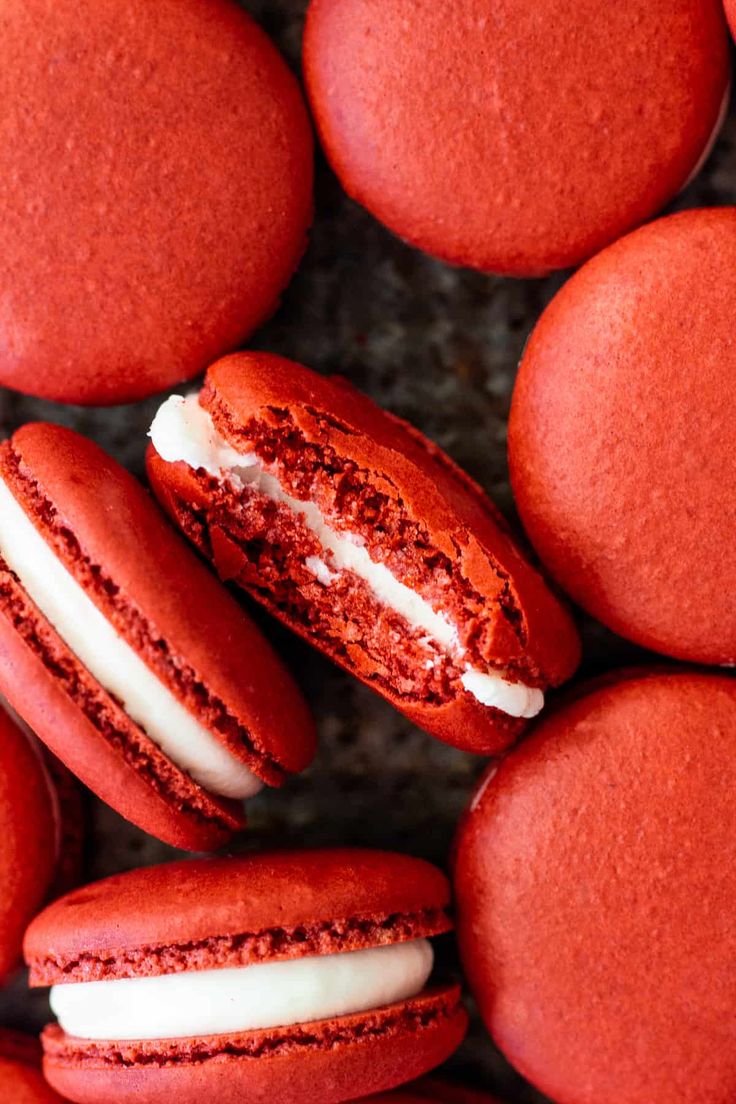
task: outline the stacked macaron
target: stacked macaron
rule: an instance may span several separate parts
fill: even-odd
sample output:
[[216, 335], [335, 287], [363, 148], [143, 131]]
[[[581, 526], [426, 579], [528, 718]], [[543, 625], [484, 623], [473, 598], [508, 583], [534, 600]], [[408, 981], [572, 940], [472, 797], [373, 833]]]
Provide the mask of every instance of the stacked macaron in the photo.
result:
[[[206, 371], [201, 387], [162, 398], [150, 425], [146, 467], [153, 494], [88, 438], [45, 421], [21, 425], [0, 446], [0, 985], [25, 956], [33, 989], [48, 989], [55, 1020], [36, 1043], [0, 1029], [0, 1099], [19, 1104], [370, 1104], [494, 1104], [485, 1092], [426, 1077], [460, 1046], [469, 1023], [451, 953], [434, 956], [456, 926], [450, 882], [420, 858], [366, 849], [263, 850], [145, 866], [80, 887], [83, 784], [131, 823], [170, 847], [210, 853], [231, 843], [246, 824], [243, 802], [305, 770], [316, 752], [315, 723], [296, 683], [241, 603], [240, 591], [427, 732], [459, 750], [493, 757], [458, 828], [452, 858], [460, 960], [488, 1034], [517, 1070], [558, 1104], [732, 1104], [736, 1096], [736, 878], [732, 857], [736, 828], [736, 655], [736, 339], [736, 208], [697, 210], [646, 223], [700, 172], [727, 113], [730, 82], [726, 18], [736, 27], [736, 0], [685, 0], [450, 0], [310, 0], [304, 35], [304, 82], [325, 153], [344, 189], [404, 240], [449, 263], [522, 277], [584, 263], [546, 308], [524, 349], [507, 431], [512, 490], [537, 562], [482, 489], [431, 440], [351, 386], [272, 353], [234, 352], [274, 310], [303, 253], [312, 212], [312, 132], [298, 83], [268, 38], [235, 0], [103, 0], [3, 0], [0, 43], [0, 384], [41, 398], [101, 406], [144, 399]], [[576, 672], [582, 647], [565, 595], [620, 637], [691, 667], [648, 663], [557, 692]]]

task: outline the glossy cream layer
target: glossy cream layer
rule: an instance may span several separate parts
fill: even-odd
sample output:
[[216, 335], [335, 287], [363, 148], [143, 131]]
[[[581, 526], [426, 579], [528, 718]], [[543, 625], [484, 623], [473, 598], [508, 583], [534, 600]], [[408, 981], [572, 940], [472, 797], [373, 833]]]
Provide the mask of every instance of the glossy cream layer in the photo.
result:
[[0, 479], [0, 554], [18, 578], [25, 591], [72, 651], [103, 688], [119, 701], [127, 713], [176, 765], [206, 789], [221, 796], [240, 798], [252, 796], [262, 787], [262, 782], [197, 721], [154, 674], [117, 632], [55, 555], [16, 500], [4, 481]]
[[332, 955], [316, 956], [247, 966], [137, 978], [58, 985], [51, 989], [51, 1007], [67, 1034], [86, 1039], [156, 1039], [222, 1034], [287, 1026], [368, 1011], [417, 996], [427, 983], [433, 966], [433, 950], [427, 939]]
[[[373, 561], [359, 535], [335, 532], [315, 503], [296, 499], [285, 492], [278, 478], [264, 469], [256, 453], [237, 453], [219, 434], [208, 412], [201, 407], [195, 394], [187, 397], [174, 396], [166, 400], [158, 412], [151, 427], [150, 436], [159, 456], [167, 462], [183, 461], [195, 469], [202, 469], [219, 478], [227, 478], [236, 485], [249, 485], [298, 514], [321, 544], [326, 558], [308, 557], [305, 565], [325, 587], [342, 571], [352, 571], [368, 585], [376, 599], [403, 617], [413, 628], [421, 630], [440, 648], [455, 659], [461, 659], [463, 652], [457, 628], [443, 612], [435, 610], [425, 599], [403, 583], [383, 564]], [[543, 708], [544, 698], [541, 690], [508, 680], [498, 673], [483, 672], [468, 665], [461, 680], [465, 689], [484, 705], [496, 708], [512, 716], [531, 718]]]

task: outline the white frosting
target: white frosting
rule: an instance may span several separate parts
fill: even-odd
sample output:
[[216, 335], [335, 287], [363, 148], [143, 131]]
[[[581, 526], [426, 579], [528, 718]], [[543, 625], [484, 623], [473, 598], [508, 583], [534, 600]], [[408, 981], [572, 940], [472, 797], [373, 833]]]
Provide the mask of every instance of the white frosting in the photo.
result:
[[5, 483], [0, 478], [0, 554], [19, 579], [25, 591], [80, 661], [109, 694], [121, 702], [126, 712], [179, 768], [187, 772], [203, 787], [218, 795], [234, 798], [250, 797], [262, 788], [261, 781], [196, 720], [121, 637], [63, 565], [32, 523]]
[[283, 1027], [372, 1010], [413, 997], [423, 990], [433, 967], [433, 949], [428, 941], [422, 939], [356, 951], [265, 963], [245, 967], [186, 972], [148, 977], [55, 985], [50, 993], [51, 1006], [65, 1032], [80, 1038], [130, 1040], [186, 1037]]
[[[299, 514], [306, 525], [318, 538], [325, 554], [324, 558], [308, 557], [305, 566], [323, 585], [328, 586], [341, 570], [350, 570], [367, 583], [376, 599], [405, 618], [412, 627], [422, 629], [431, 640], [456, 659], [462, 659], [463, 652], [457, 628], [446, 614], [437, 611], [422, 597], [395, 577], [385, 565], [372, 560], [359, 535], [335, 532], [315, 503], [296, 499], [285, 492], [278, 478], [266, 471], [255, 453], [239, 453], [231, 448], [218, 432], [209, 413], [200, 406], [196, 394], [187, 397], [173, 396], [165, 401], [156, 414], [149, 435], [159, 456], [168, 463], [183, 461], [193, 468], [200, 468], [219, 478], [226, 478], [240, 486], [247, 484]], [[468, 665], [461, 680], [464, 688], [482, 704], [494, 707], [512, 716], [530, 718], [536, 716], [544, 705], [544, 696], [541, 690], [510, 681], [497, 672], [483, 672]]]

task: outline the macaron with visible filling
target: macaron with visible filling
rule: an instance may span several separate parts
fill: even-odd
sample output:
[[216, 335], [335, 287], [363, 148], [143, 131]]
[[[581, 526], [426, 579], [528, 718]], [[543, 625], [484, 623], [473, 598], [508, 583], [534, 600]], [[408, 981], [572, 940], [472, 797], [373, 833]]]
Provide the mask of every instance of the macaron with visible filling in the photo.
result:
[[313, 142], [307, 112], [296, 80], [268, 37], [234, 0], [157, 0], [132, 7], [127, 0], [53, 0], [3, 0], [0, 45], [0, 285], [4, 289], [0, 322], [0, 385], [56, 401], [101, 405], [138, 400], [198, 374], [216, 357], [238, 346], [272, 313], [304, 250], [312, 212]]
[[71, 888], [66, 876], [77, 872], [81, 839], [73, 836], [74, 825], [69, 826], [59, 794], [40, 749], [8, 714], [0, 703], [0, 887], [0, 984], [20, 961], [23, 934], [30, 920], [48, 898], [55, 885]]
[[4, 1028], [0, 1030], [0, 1098], [10, 1104], [63, 1104], [62, 1098], [47, 1084], [40, 1072], [40, 1048], [36, 1039]]
[[736, 680], [726, 676], [692, 672], [632, 671], [595, 682], [541, 720], [533, 733], [481, 782], [462, 824], [456, 844], [455, 875], [458, 932], [464, 968], [490, 1034], [512, 1064], [541, 1091], [560, 1104], [730, 1104], [736, 1096], [736, 1056], [727, 1041], [736, 994], [736, 869], [732, 861], [736, 824]]
[[212, 365], [200, 395], [169, 398], [158, 411], [150, 432], [149, 478], [160, 501], [224, 580], [234, 580], [294, 630], [384, 696], [420, 727], [456, 746], [491, 754], [508, 745], [543, 705], [545, 690], [572, 675], [579, 657], [578, 637], [570, 618], [514, 544], [506, 524], [479, 487], [415, 429], [382, 410], [340, 378], [326, 379], [295, 363], [267, 354], [242, 352]]
[[269, 1099], [284, 1104], [332, 1104], [388, 1088], [426, 1072], [446, 1059], [463, 1038], [467, 1021], [457, 985], [432, 982], [433, 949], [429, 939], [450, 930], [449, 885], [441, 872], [423, 861], [385, 852], [339, 850], [279, 853], [175, 863], [120, 875], [81, 889], [54, 903], [29, 927], [24, 947], [33, 986], [51, 986], [51, 1004], [59, 1023], [44, 1030], [44, 1071], [52, 1086], [79, 1104], [124, 1101], [239, 1104]]
[[736, 309], [736, 208], [691, 210], [648, 225], [603, 252], [572, 277], [547, 308], [529, 340], [516, 381], [508, 433], [511, 481], [522, 521], [544, 565], [573, 599], [615, 632], [647, 648], [688, 661], [712, 664], [736, 664], [736, 548], [732, 536], [736, 505], [733, 410], [736, 403], [736, 351], [731, 320]]
[[184, 544], [137, 481], [90, 441], [69, 430], [51, 425], [26, 425], [0, 446], [0, 690], [33, 731], [89, 788], [129, 820], [168, 843], [192, 850], [214, 850], [244, 824], [241, 802], [266, 784], [278, 786], [289, 772], [302, 770], [314, 752], [314, 728], [307, 707], [287, 671], [234, 600]]
[[534, 276], [576, 265], [656, 213], [697, 173], [712, 147], [727, 109], [730, 66], [726, 26], [719, 0], [539, 0], [454, 0], [451, 6], [426, 0], [311, 0], [306, 23], [303, 58], [306, 85], [324, 150], [346, 191], [405, 241], [449, 262], [505, 275]]

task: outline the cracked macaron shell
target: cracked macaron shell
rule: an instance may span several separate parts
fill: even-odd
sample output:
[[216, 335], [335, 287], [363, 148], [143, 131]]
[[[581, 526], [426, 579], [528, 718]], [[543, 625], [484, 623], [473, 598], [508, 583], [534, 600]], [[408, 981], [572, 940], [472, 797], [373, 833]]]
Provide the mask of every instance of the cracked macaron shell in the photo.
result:
[[311, 0], [306, 23], [303, 54], [305, 81], [323, 148], [346, 191], [405, 241], [449, 262], [514, 276], [534, 276], [576, 265], [659, 211], [685, 184], [711, 139], [728, 86], [730, 64], [725, 23], [719, 0], [568, 0], [500, 0], [490, 10], [487, 0], [457, 0], [450, 10], [429, 0]]
[[58, 401], [100, 405], [136, 401], [198, 373], [215, 357], [239, 345], [274, 309], [303, 252], [312, 215], [313, 141], [307, 112], [296, 78], [267, 36], [234, 0], [157, 0], [132, 13], [128, 1], [4, 0], [0, 74], [0, 164], [4, 215], [0, 225], [0, 281], [7, 295], [1, 328], [0, 382], [8, 387]]
[[[334, 850], [267, 854], [176, 863], [116, 876], [71, 894], [49, 907], [27, 931], [25, 950], [32, 986], [235, 965], [345, 951], [448, 932], [449, 884], [439, 870], [424, 861], [385, 852]], [[370, 1012], [290, 1027], [180, 1040], [121, 1043], [90, 1043], [67, 1036], [57, 1027], [47, 1028], [44, 1038], [46, 1072], [54, 1084], [77, 1101], [126, 1100], [137, 1092], [154, 1104], [175, 1098], [194, 1104], [205, 1091], [224, 1104], [275, 1098], [291, 1104], [307, 1104], [314, 1099], [314, 1084], [320, 1085], [320, 1100], [335, 1102], [387, 1088], [442, 1063], [461, 1041], [467, 1022], [457, 986], [431, 986], [413, 999]]]
[[0, 901], [0, 981], [20, 962], [23, 934], [29, 922], [47, 897], [57, 866], [58, 823], [50, 780], [38, 754], [32, 747], [27, 737], [0, 706], [0, 883], [2, 890]]
[[[371, 486], [387, 496], [411, 523], [421, 527], [431, 548], [453, 560], [463, 578], [490, 601], [509, 600], [519, 623], [518, 632], [503, 615], [493, 621], [494, 666], [510, 666], [519, 677], [546, 686], [559, 684], [573, 673], [579, 658], [579, 640], [571, 617], [515, 545], [507, 524], [480, 488], [443, 453], [415, 429], [379, 407], [341, 378], [326, 378], [295, 363], [270, 354], [249, 352], [226, 357], [208, 369], [202, 400], [225, 435], [235, 435], [254, 418], [277, 427], [283, 411], [309, 444], [333, 449], [341, 461], [354, 466]], [[456, 745], [480, 752], [495, 752], [512, 742], [525, 723], [479, 704], [469, 693], [458, 693], [449, 703], [402, 702], [400, 696], [383, 687], [379, 692], [423, 728]], [[151, 447], [147, 458], [152, 487], [167, 511], [176, 518], [182, 502], [207, 510], [207, 488], [185, 463], [166, 464]], [[237, 575], [237, 550], [228, 539], [229, 554], [216, 564], [221, 573]], [[321, 643], [276, 609], [261, 595], [257, 594], [275, 614], [319, 648]], [[370, 674], [347, 668], [370, 683]], [[326, 646], [322, 649], [337, 661], [342, 661]]]
[[561, 1104], [700, 1104], [729, 1104], [736, 1090], [736, 1069], [729, 1049], [722, 1046], [723, 1026], [736, 995], [736, 950], [730, 905], [736, 891], [731, 853], [736, 821], [731, 795], [736, 777], [736, 682], [729, 677], [692, 671], [634, 669], [589, 684], [545, 717], [528, 739], [483, 778], [460, 827], [454, 861], [460, 947], [466, 973], [491, 1036], [514, 1066], [539, 1089]]
[[731, 598], [736, 586], [736, 550], [731, 536], [736, 500], [733, 477], [733, 416], [736, 370], [731, 318], [736, 307], [736, 208], [690, 210], [654, 222], [616, 243], [575, 274], [548, 306], [529, 340], [516, 381], [509, 423], [509, 459], [512, 485], [522, 522], [543, 563], [562, 588], [586, 610], [616, 632], [642, 646], [690, 662], [725, 664], [736, 662], [736, 616]]
[[[281, 662], [237, 604], [170, 527], [147, 492], [130, 475], [90, 441], [63, 427], [34, 423], [19, 430], [0, 449], [0, 471], [24, 509], [56, 554], [118, 631], [176, 697], [237, 757], [271, 784], [279, 784], [285, 772], [303, 769], [314, 753], [314, 725], [302, 697]], [[243, 822], [238, 806], [209, 794], [176, 768], [172, 771], [187, 799], [195, 790], [223, 823], [208, 823], [175, 806], [176, 792], [159, 794], [120, 753], [96, 730], [56, 680], [54, 670], [40, 664], [12, 625], [6, 621], [0, 639], [0, 680], [9, 699], [39, 735], [76, 774], [124, 816], [171, 843], [197, 850], [215, 847]], [[171, 763], [156, 747], [152, 763]], [[76, 663], [92, 688], [105, 691]], [[213, 721], [228, 717], [223, 733]], [[238, 738], [241, 731], [251, 742], [250, 749]]]

